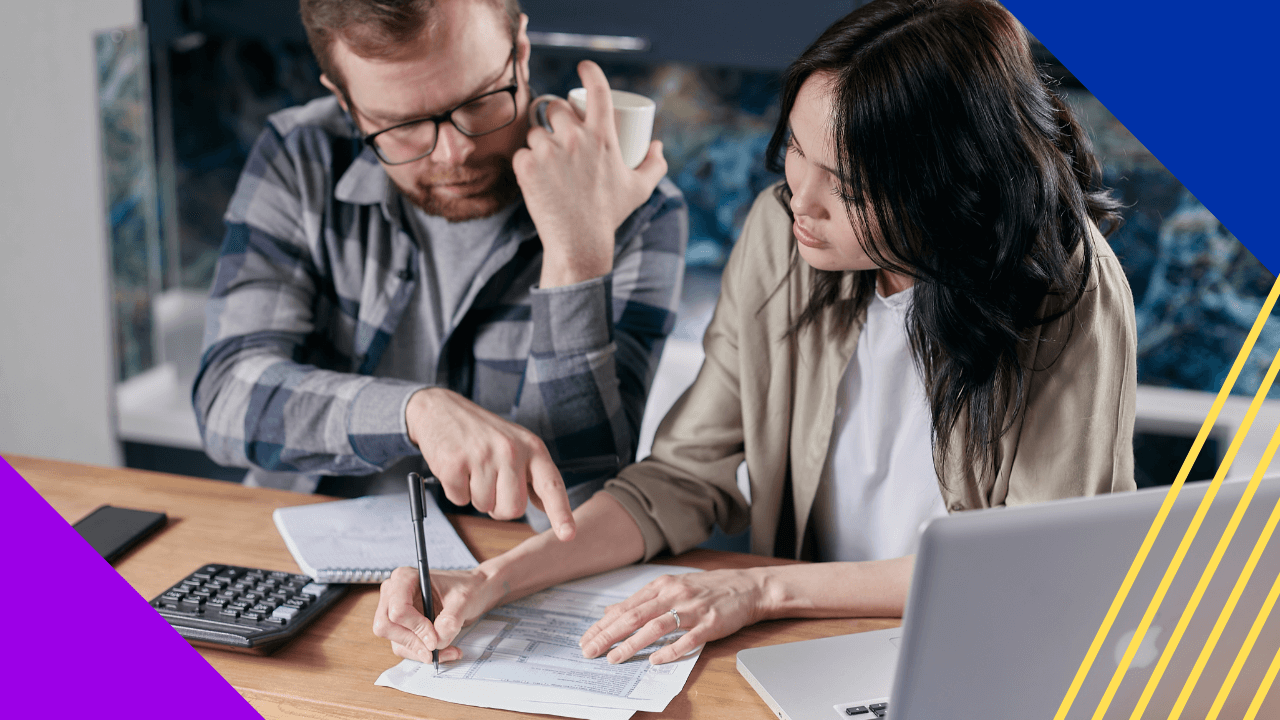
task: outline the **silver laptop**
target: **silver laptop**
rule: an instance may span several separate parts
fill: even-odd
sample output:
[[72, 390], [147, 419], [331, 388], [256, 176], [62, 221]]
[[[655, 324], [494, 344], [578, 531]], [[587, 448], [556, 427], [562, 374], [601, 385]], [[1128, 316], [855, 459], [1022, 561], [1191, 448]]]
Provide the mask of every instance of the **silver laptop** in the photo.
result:
[[[942, 720], [948, 718], [999, 720], [1053, 719], [1166, 494], [1166, 488], [955, 515], [932, 520], [923, 530], [903, 627], [739, 651], [736, 667], [781, 720], [871, 720], [879, 715], [898, 720]], [[1167, 718], [1280, 495], [1279, 477], [1262, 481], [1142, 717]], [[1107, 718], [1129, 718], [1248, 483], [1224, 482], [1107, 712]], [[1202, 482], [1185, 485], [1069, 712], [1068, 720], [1091, 719], [1209, 484]], [[1205, 718], [1280, 571], [1280, 533], [1264, 551], [1180, 717]], [[1280, 646], [1280, 607], [1263, 628], [1218, 718], [1242, 718]], [[1258, 718], [1280, 718], [1280, 690], [1263, 703]]]

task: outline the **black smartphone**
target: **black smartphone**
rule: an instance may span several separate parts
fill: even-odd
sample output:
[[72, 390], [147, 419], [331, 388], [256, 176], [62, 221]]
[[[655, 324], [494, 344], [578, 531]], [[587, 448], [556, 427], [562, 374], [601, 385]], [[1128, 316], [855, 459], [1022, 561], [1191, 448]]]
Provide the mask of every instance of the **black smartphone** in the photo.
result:
[[89, 544], [111, 564], [144, 539], [165, 525], [167, 518], [165, 513], [137, 510], [104, 505], [77, 522], [73, 526]]

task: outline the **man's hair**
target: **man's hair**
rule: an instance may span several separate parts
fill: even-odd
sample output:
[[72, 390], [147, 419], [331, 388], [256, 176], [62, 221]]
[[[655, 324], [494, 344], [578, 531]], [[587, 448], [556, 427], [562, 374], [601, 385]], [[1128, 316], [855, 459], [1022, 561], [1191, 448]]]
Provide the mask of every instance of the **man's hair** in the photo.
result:
[[[346, 94], [345, 83], [332, 58], [331, 50], [334, 40], [340, 38], [356, 55], [366, 58], [386, 58], [416, 39], [436, 19], [434, 11], [438, 0], [300, 0], [300, 14], [312, 50], [322, 72]], [[513, 40], [519, 26], [520, 8], [518, 0], [468, 0], [474, 2], [485, 2], [505, 13]]]

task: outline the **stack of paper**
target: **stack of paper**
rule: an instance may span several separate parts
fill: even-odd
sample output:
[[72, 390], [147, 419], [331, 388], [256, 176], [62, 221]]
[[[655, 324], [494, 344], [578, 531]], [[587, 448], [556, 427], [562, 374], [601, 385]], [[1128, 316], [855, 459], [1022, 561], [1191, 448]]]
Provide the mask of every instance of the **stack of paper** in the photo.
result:
[[577, 643], [583, 633], [602, 616], [607, 606], [622, 601], [660, 575], [694, 572], [692, 568], [640, 564], [561, 585], [492, 610], [460, 635], [455, 643], [463, 652], [462, 660], [442, 665], [438, 677], [431, 665], [407, 660], [381, 674], [376, 684], [431, 698], [473, 706], [564, 716], [586, 720], [625, 720], [637, 711], [660, 712], [680, 692], [702, 648], [675, 662], [654, 666], [647, 657], [683, 633], [672, 633], [626, 662], [612, 666], [604, 657], [585, 659]]

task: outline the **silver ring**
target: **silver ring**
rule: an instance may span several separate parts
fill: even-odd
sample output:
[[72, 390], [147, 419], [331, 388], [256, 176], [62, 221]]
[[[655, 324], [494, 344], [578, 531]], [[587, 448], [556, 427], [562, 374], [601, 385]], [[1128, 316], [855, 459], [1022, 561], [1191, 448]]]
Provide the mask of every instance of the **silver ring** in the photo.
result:
[[681, 624], [680, 618], [677, 612], [673, 609], [667, 611], [675, 618], [676, 624], [676, 630], [680, 629]]

